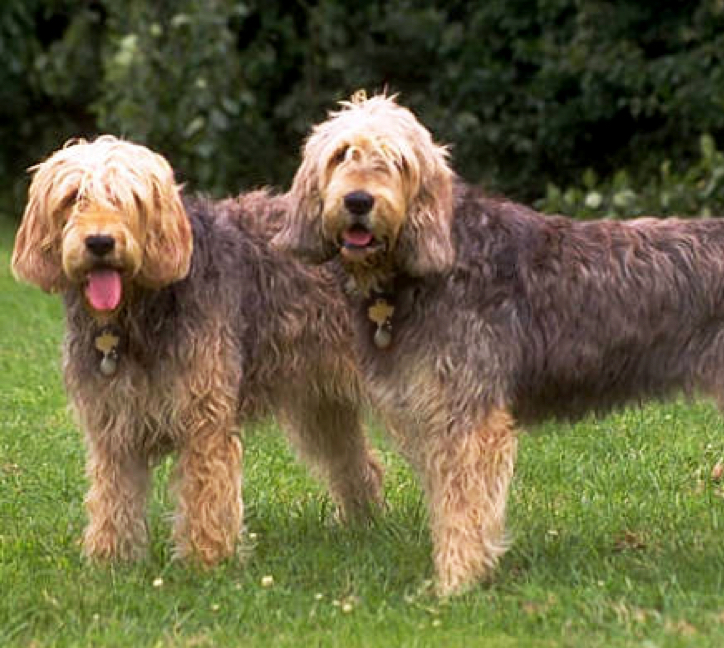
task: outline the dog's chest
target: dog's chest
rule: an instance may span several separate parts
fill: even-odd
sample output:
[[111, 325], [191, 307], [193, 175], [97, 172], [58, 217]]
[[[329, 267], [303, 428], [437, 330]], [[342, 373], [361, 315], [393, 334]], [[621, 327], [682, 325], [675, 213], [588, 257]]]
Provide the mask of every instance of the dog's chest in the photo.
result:
[[79, 336], [69, 335], [65, 343], [63, 364], [66, 388], [84, 429], [91, 430], [104, 441], [119, 450], [133, 448], [151, 452], [160, 452], [179, 441], [178, 436], [183, 427], [180, 417], [184, 391], [183, 379], [171, 356], [166, 353], [167, 361], [163, 361], [164, 349], [157, 347], [158, 357], [150, 358], [138, 353], [134, 348], [133, 342], [123, 338], [122, 333], [117, 341], [115, 333], [103, 332], [99, 335]]

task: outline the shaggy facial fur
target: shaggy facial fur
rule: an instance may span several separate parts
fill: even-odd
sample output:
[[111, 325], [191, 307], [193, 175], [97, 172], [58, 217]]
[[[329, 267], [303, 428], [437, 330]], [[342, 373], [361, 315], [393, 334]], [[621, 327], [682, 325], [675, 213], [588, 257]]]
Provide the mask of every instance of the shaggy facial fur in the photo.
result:
[[174, 525], [176, 554], [207, 566], [232, 554], [242, 526], [240, 425], [274, 411], [300, 454], [326, 480], [344, 518], [364, 513], [369, 504], [378, 500], [382, 471], [368, 450], [359, 421], [359, 387], [355, 360], [349, 350], [350, 325], [342, 296], [329, 273], [304, 267], [271, 251], [268, 242], [286, 214], [287, 198], [260, 191], [217, 203], [189, 199], [184, 205], [167, 161], [146, 148], [105, 135], [90, 143], [80, 141], [60, 150], [36, 168], [24, 217], [17, 236], [12, 265], [17, 277], [63, 295], [67, 321], [63, 366], [66, 386], [86, 438], [90, 487], [86, 502], [90, 521], [84, 535], [84, 553], [98, 559], [133, 559], [142, 555], [147, 547], [146, 504], [153, 464], [171, 450], [178, 454], [173, 485], [178, 501]]
[[302, 164], [294, 180], [290, 195], [296, 208], [291, 212], [288, 225], [275, 242], [278, 247], [294, 250], [297, 255], [311, 262], [324, 261], [340, 253], [347, 269], [354, 277], [359, 287], [366, 291], [389, 283], [396, 271], [391, 265], [393, 258], [409, 276], [421, 276], [444, 269], [451, 263], [453, 252], [448, 232], [451, 215], [451, 172], [448, 166], [446, 149], [434, 144], [428, 131], [420, 125], [412, 113], [380, 95], [367, 100], [361, 94], [342, 104], [343, 109], [333, 114], [330, 120], [315, 127], [305, 146]]
[[[277, 244], [322, 260], [337, 254], [353, 280], [357, 347], [371, 396], [419, 473], [429, 502], [438, 586], [443, 594], [458, 592], [489, 574], [506, 547], [504, 528], [506, 501], [516, 453], [515, 421], [525, 424], [552, 416], [574, 418], [588, 412], [681, 392], [711, 394], [722, 404], [724, 389], [724, 220], [654, 220], [580, 222], [542, 215], [518, 204], [492, 199], [456, 180], [446, 166], [444, 153], [406, 110], [387, 97], [353, 101], [314, 130], [306, 146], [304, 160], [293, 184], [298, 218], [277, 238]], [[370, 321], [369, 303], [380, 296], [394, 310], [389, 317], [390, 347], [381, 348], [373, 342], [378, 323]], [[354, 210], [342, 197], [361, 194], [386, 196], [379, 211]], [[372, 173], [373, 160], [405, 160]], [[350, 226], [369, 232], [354, 234], [352, 254], [347, 251]], [[416, 206], [422, 201], [434, 205], [422, 219]]]

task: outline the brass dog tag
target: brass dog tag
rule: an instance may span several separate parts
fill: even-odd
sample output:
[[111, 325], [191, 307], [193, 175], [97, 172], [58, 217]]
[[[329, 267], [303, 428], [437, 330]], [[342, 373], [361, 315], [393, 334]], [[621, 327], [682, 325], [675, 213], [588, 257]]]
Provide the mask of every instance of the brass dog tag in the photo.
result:
[[390, 346], [392, 339], [392, 329], [391, 318], [394, 312], [394, 306], [383, 298], [376, 298], [374, 302], [368, 309], [368, 318], [377, 325], [377, 329], [374, 334], [373, 340], [376, 346], [380, 349], [385, 349]]
[[112, 376], [116, 373], [119, 359], [118, 349], [120, 341], [120, 337], [109, 328], [103, 328], [94, 339], [95, 348], [102, 353], [102, 358], [100, 364], [100, 370], [103, 375], [108, 377]]

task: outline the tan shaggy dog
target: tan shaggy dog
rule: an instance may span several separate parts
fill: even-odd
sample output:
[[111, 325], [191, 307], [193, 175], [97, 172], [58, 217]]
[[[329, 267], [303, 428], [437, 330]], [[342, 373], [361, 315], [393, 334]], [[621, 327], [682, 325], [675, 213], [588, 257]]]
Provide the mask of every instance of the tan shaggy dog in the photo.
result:
[[273, 253], [267, 244], [287, 212], [287, 198], [258, 191], [220, 202], [182, 198], [169, 163], [149, 149], [105, 135], [92, 142], [78, 141], [61, 149], [36, 168], [24, 217], [17, 235], [12, 264], [16, 277], [62, 295], [67, 318], [63, 366], [66, 387], [86, 438], [90, 487], [86, 500], [89, 521], [84, 537], [84, 551], [90, 558], [127, 560], [142, 556], [147, 548], [146, 502], [153, 464], [170, 451], [178, 454], [173, 485], [178, 501], [174, 525], [176, 555], [208, 566], [232, 554], [242, 526], [240, 425], [274, 411], [300, 454], [327, 483], [343, 517], [362, 515], [379, 497], [381, 470], [367, 448], [359, 419], [360, 394], [355, 360], [349, 350], [350, 324], [343, 298], [330, 275]]
[[517, 448], [515, 421], [525, 424], [552, 416], [574, 418], [585, 413], [681, 392], [703, 392], [724, 400], [724, 220], [656, 220], [577, 222], [562, 217], [541, 215], [521, 205], [491, 198], [453, 177], [445, 147], [438, 146], [412, 113], [389, 97], [355, 97], [311, 132], [292, 189], [291, 218], [274, 243], [316, 263], [335, 257], [347, 273], [348, 290], [356, 311], [356, 336], [362, 369], [373, 401], [421, 477], [428, 503], [439, 592], [456, 593], [489, 575], [505, 548], [505, 509]]

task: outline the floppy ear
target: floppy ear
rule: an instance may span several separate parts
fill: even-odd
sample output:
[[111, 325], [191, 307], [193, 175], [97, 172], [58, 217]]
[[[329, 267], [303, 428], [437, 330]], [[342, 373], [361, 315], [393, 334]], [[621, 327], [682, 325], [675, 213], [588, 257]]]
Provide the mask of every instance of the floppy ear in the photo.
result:
[[415, 276], [445, 272], [452, 267], [455, 255], [451, 235], [451, 227], [453, 212], [453, 203], [452, 172], [447, 164], [445, 148], [434, 146], [434, 151], [421, 151], [416, 154], [420, 167], [416, 170], [419, 175], [417, 184], [418, 188], [411, 200], [405, 222], [401, 230], [397, 245], [397, 254], [401, 264], [410, 275]]
[[62, 221], [56, 217], [55, 211], [59, 209], [69, 209], [75, 197], [75, 191], [68, 195], [62, 206], [55, 205], [48, 199], [52, 186], [48, 183], [44, 173], [40, 172], [34, 177], [29, 190], [29, 197], [22, 221], [16, 235], [11, 264], [13, 274], [18, 280], [36, 285], [46, 292], [56, 292], [62, 289], [65, 284], [65, 278], [62, 269], [61, 247], [62, 243]]
[[272, 240], [272, 246], [279, 250], [286, 251], [307, 262], [314, 264], [320, 264], [332, 258], [336, 253], [334, 246], [324, 236], [322, 215], [323, 207], [323, 199], [319, 184], [319, 174], [316, 156], [311, 151], [308, 143], [303, 161], [294, 178], [289, 195], [289, 211], [282, 228]]
[[146, 228], [143, 261], [137, 279], [143, 285], [150, 288], [158, 289], [185, 278], [189, 272], [193, 248], [193, 238], [191, 226], [180, 196], [179, 188], [170, 180], [163, 185], [157, 184], [153, 186], [151, 203], [142, 205], [141, 209], [146, 213]]

